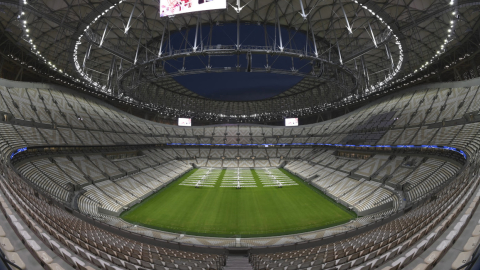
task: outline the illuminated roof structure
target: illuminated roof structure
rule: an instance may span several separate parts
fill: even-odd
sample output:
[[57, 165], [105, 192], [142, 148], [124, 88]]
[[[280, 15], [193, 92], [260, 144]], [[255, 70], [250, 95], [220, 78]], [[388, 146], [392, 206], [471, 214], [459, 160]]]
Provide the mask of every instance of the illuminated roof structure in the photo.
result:
[[214, 122], [227, 118], [245, 122], [280, 120], [286, 117], [298, 117], [316, 114], [325, 110], [357, 102], [369, 96], [397, 89], [398, 85], [434, 63], [445, 52], [464, 41], [477, 25], [476, 1], [460, 0], [363, 1], [351, 0], [227, 1], [227, 8], [160, 17], [158, 1], [149, 0], [73, 1], [68, 0], [50, 1], [46, 0], [26, 1], [2, 0], [0, 4], [10, 6], [0, 16], [3, 26], [18, 43], [35, 53], [37, 57], [63, 76], [83, 83], [94, 92], [170, 117], [187, 117]]

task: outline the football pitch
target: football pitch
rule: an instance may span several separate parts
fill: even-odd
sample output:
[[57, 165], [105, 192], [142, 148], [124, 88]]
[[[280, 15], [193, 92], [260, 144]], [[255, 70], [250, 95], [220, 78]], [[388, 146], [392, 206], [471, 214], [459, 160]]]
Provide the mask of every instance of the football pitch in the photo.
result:
[[122, 214], [121, 217], [128, 222], [155, 229], [193, 235], [225, 237], [253, 237], [279, 235], [303, 232], [329, 227], [345, 223], [356, 217], [355, 213], [336, 203], [318, 190], [310, 186], [297, 177], [282, 169], [271, 168], [261, 169], [215, 169], [201, 168], [194, 169], [143, 201]]

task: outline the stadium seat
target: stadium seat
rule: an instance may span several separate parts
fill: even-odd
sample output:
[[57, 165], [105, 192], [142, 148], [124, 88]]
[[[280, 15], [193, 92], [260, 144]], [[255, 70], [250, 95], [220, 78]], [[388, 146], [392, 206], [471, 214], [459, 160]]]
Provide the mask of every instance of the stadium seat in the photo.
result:
[[[405, 183], [411, 186], [403, 192], [411, 205], [423, 200], [433, 190], [438, 191], [435, 203], [426, 202], [390, 222], [386, 222], [362, 235], [356, 235], [324, 245], [297, 250], [264, 254], [251, 254], [250, 258], [255, 269], [280, 269], [284, 270], [307, 269], [369, 269], [389, 265], [390, 269], [405, 268], [416, 257], [432, 245], [442, 233], [448, 229], [448, 234], [422, 264], [417, 264], [415, 269], [430, 269], [450, 248], [469, 222], [478, 200], [470, 204], [455, 198], [467, 197], [469, 189], [474, 189], [474, 184], [454, 178], [461, 172], [460, 161], [450, 162], [448, 157], [411, 158], [413, 168], [403, 154], [374, 149], [376, 154], [367, 159], [340, 157], [333, 148], [271, 147], [265, 149], [258, 147], [214, 147], [188, 146], [202, 139], [219, 142], [248, 143], [252, 140], [287, 143], [297, 141], [312, 141], [326, 143], [345, 143], [349, 139], [363, 139], [386, 144], [419, 144], [457, 145], [471, 154], [478, 150], [475, 137], [480, 128], [476, 123], [466, 124], [462, 122], [440, 127], [436, 113], [428, 113], [429, 108], [437, 108], [445, 119], [455, 119], [460, 98], [450, 99], [446, 89], [411, 92], [408, 97], [396, 96], [386, 105], [358, 109], [347, 118], [329, 122], [329, 130], [317, 123], [301, 131], [282, 128], [265, 128], [253, 126], [202, 127], [181, 129], [133, 118], [108, 106], [54, 90], [18, 90], [34, 96], [42, 92], [52, 107], [52, 114], [39, 113], [29, 109], [32, 105], [39, 108], [45, 103], [15, 95], [7, 102], [18, 101], [25, 113], [16, 109], [15, 114], [20, 118], [35, 117], [39, 123], [48, 123], [51, 116], [61, 126], [57, 129], [3, 123], [0, 136], [8, 141], [2, 154], [23, 147], [56, 145], [86, 147], [123, 145], [126, 150], [130, 146], [171, 142], [185, 144], [177, 147], [154, 147], [142, 149], [140, 156], [112, 161], [102, 153], [76, 153], [50, 158], [36, 158], [22, 161], [17, 170], [38, 188], [63, 203], [74, 199], [80, 213], [109, 226], [116, 225], [132, 233], [158, 237], [155, 231], [139, 228], [106, 213], [119, 213], [193, 168], [191, 164], [215, 167], [249, 168], [256, 167], [259, 174], [266, 172], [260, 168], [285, 165], [285, 169], [309, 181], [312, 185], [360, 213], [388, 204], [394, 206], [385, 212], [355, 219], [348, 226], [354, 230], [366, 226], [394, 213], [402, 202], [395, 191]], [[21, 179], [11, 177], [2, 188], [13, 195], [10, 209], [5, 201], [0, 200], [1, 206], [7, 214], [18, 213], [8, 217], [30, 250], [36, 253], [45, 265], [55, 265], [17, 218], [23, 220], [52, 250], [61, 255], [70, 265], [83, 269], [88, 269], [87, 263], [106, 269], [126, 268], [131, 270], [144, 269], [217, 269], [224, 259], [219, 256], [163, 249], [128, 239], [99, 228], [50, 203]], [[387, 124], [379, 120], [393, 109], [392, 113], [399, 117], [398, 122], [388, 124], [395, 128], [376, 133], [369, 131]], [[463, 248], [470, 252], [478, 243], [480, 224]], [[4, 250], [15, 252], [4, 232], [0, 227], [0, 244]], [[241, 244], [247, 246], [261, 245], [256, 240], [241, 238]], [[346, 232], [345, 226], [334, 230], [326, 230], [324, 235]], [[82, 191], [75, 198], [69, 190], [71, 186]], [[292, 237], [281, 240], [287, 243], [301, 241]], [[448, 101], [437, 102], [434, 92]], [[8, 94], [14, 91], [1, 89], [0, 94]], [[435, 128], [425, 125], [418, 127], [422, 123], [436, 124]], [[289, 136], [290, 132], [297, 132], [298, 137]], [[169, 240], [183, 237], [169, 235]], [[186, 243], [200, 243], [187, 238]], [[55, 105], [53, 98], [64, 104]], [[80, 123], [77, 115], [86, 120]], [[460, 221], [454, 223], [460, 214]]]
[[466, 252], [462, 252], [458, 254], [458, 255], [452, 264], [452, 269], [457, 269], [459, 268], [471, 259], [471, 254], [472, 256], [473, 251], [470, 251]]
[[5, 254], [9, 261], [13, 263], [22, 269], [26, 269], [26, 265], [25, 264], [21, 259], [19, 255], [15, 252], [10, 252], [6, 251]]

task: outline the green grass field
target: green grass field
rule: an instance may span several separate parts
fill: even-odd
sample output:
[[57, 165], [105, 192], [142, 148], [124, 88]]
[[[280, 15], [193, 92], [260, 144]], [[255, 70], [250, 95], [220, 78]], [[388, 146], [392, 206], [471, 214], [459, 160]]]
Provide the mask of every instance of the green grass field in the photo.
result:
[[219, 179], [213, 187], [203, 187], [185, 186], [180, 184], [198, 169], [194, 169], [155, 194], [120, 215], [124, 220], [143, 226], [166, 231], [196, 235], [227, 237], [252, 237], [278, 235], [302, 232], [329, 227], [345, 223], [354, 218], [356, 214], [336, 203], [316, 189], [306, 184], [302, 180], [282, 169], [282, 172], [298, 184], [293, 186], [275, 187], [265, 187], [255, 169], [251, 171], [257, 187], [246, 187], [238, 190], [233, 187], [220, 187], [226, 170], [220, 172]]

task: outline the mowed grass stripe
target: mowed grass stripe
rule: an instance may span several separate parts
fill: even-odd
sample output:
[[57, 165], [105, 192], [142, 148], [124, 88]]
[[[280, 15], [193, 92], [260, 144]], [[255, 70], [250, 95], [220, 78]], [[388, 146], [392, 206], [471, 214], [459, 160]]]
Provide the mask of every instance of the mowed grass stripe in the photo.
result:
[[355, 215], [333, 201], [314, 188], [307, 185], [299, 178], [282, 169], [286, 175], [299, 184], [295, 186], [273, 187], [263, 187], [256, 171], [252, 169], [252, 174], [257, 184], [257, 188], [247, 187], [238, 190], [234, 187], [219, 187], [226, 170], [222, 171], [215, 187], [207, 187], [197, 188], [190, 186], [180, 186], [179, 184], [198, 169], [194, 169], [177, 180], [131, 209], [123, 213], [121, 217], [130, 222], [152, 228], [168, 231], [198, 235], [230, 237], [247, 237], [277, 235], [301, 232], [333, 226], [350, 221]]

